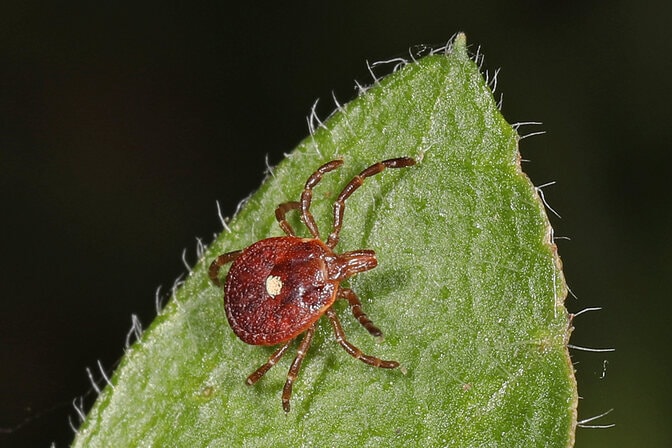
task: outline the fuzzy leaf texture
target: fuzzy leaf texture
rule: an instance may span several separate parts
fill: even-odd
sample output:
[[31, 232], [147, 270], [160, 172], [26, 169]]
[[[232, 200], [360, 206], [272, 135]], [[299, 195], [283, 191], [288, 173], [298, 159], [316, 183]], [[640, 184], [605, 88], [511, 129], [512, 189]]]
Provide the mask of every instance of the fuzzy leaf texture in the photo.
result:
[[[218, 447], [374, 447], [444, 446], [451, 447], [572, 447], [576, 423], [577, 389], [567, 345], [572, 323], [564, 306], [566, 287], [547, 215], [535, 189], [521, 169], [516, 131], [504, 120], [475, 62], [467, 54], [465, 35], [458, 35], [448, 50], [404, 65], [337, 111], [280, 163], [214, 242], [141, 339], [130, 347], [76, 435], [75, 447], [129, 447], [133, 446]], [[298, 199], [307, 176], [327, 160], [343, 158], [343, 168], [327, 174], [315, 190], [312, 210], [323, 237], [331, 231], [333, 199], [350, 178], [377, 160], [401, 156], [416, 157], [419, 164], [408, 168], [388, 170], [369, 179], [348, 201], [338, 252], [367, 248], [377, 252], [378, 267], [352, 278], [347, 284], [359, 294], [366, 312], [385, 334], [384, 342], [374, 340], [353, 317], [344, 300], [335, 305], [349, 340], [368, 354], [399, 361], [404, 369], [375, 369], [347, 355], [336, 342], [327, 318], [320, 319], [314, 340], [295, 385], [290, 414], [282, 411], [280, 394], [297, 345], [253, 387], [244, 383], [246, 376], [266, 361], [275, 348], [246, 345], [234, 336], [223, 313], [223, 291], [209, 282], [206, 268], [218, 254], [243, 248], [258, 240], [282, 234], [273, 214], [278, 203]], [[293, 210], [289, 222], [304, 235], [308, 235]]]

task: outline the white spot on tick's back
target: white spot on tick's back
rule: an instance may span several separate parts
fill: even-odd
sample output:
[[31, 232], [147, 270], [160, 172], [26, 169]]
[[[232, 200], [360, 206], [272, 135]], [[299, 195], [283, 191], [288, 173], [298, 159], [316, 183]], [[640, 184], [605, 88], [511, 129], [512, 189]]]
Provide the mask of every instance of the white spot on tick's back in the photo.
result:
[[275, 297], [281, 292], [283, 284], [280, 277], [271, 275], [266, 278], [265, 284], [267, 292], [271, 297]]

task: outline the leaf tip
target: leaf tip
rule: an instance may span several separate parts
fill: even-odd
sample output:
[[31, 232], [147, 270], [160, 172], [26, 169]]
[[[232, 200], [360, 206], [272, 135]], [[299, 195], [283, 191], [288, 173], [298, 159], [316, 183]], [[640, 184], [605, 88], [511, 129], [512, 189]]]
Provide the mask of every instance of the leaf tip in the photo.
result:
[[459, 32], [455, 37], [453, 42], [452, 49], [455, 53], [463, 56], [467, 56], [467, 40], [465, 32]]

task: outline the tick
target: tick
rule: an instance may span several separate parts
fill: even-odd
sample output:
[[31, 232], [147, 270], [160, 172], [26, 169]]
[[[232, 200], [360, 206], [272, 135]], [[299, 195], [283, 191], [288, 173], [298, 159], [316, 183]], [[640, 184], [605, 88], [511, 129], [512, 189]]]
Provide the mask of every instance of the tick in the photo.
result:
[[[370, 166], [349, 181], [333, 203], [333, 228], [326, 241], [322, 241], [314, 218], [310, 211], [313, 189], [322, 179], [325, 174], [342, 166], [343, 160], [333, 160], [319, 167], [307, 180], [299, 201], [282, 202], [275, 210], [276, 219], [286, 236], [263, 239], [244, 249], [226, 253], [217, 257], [209, 266], [209, 277], [215, 285], [221, 286], [219, 275], [222, 267], [232, 262], [224, 283], [224, 302], [227, 319], [236, 336], [246, 343], [253, 345], [282, 345], [269, 357], [268, 361], [247, 377], [246, 384], [253, 385], [282, 358], [295, 338], [303, 336], [289, 370], [282, 394], [282, 405], [285, 412], [289, 412], [293, 385], [313, 338], [317, 321], [325, 314], [329, 319], [337, 341], [348, 354], [371, 366], [389, 369], [399, 367], [398, 361], [385, 360], [365, 354], [357, 347], [348, 341], [332, 304], [339, 298], [348, 301], [353, 316], [372, 336], [380, 338], [382, 333], [362, 310], [362, 304], [354, 291], [340, 285], [343, 281], [357, 274], [374, 268], [377, 264], [375, 251], [366, 249], [337, 253], [333, 251], [340, 237], [346, 200], [363, 184], [364, 180], [389, 168], [407, 167], [417, 163], [412, 158], [402, 157], [382, 161]], [[307, 238], [297, 236], [285, 216], [292, 210], [299, 211], [301, 220], [313, 237]]]

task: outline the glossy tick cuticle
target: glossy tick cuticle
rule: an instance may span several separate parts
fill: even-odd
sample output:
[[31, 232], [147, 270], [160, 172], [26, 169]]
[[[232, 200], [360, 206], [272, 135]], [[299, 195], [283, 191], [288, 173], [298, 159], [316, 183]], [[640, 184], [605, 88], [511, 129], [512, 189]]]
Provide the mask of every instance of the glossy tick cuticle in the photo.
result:
[[[278, 205], [275, 215], [279, 225], [287, 236], [269, 238], [259, 241], [244, 249], [219, 255], [210, 265], [209, 275], [213, 283], [220, 286], [219, 273], [222, 267], [232, 262], [224, 284], [224, 301], [227, 318], [235, 334], [244, 342], [254, 345], [281, 345], [270, 357], [267, 362], [250, 375], [245, 382], [250, 385], [255, 384], [285, 353], [293, 340], [304, 334], [290, 367], [282, 394], [282, 405], [285, 412], [289, 412], [293, 385], [314, 335], [316, 322], [325, 314], [330, 320], [336, 340], [349, 355], [371, 366], [389, 369], [399, 367], [398, 361], [384, 360], [366, 354], [347, 340], [339, 319], [332, 306], [337, 298], [347, 300], [354, 318], [374, 337], [381, 338], [382, 334], [364, 312], [360, 301], [353, 290], [340, 286], [341, 282], [357, 274], [374, 268], [378, 264], [373, 250], [358, 250], [337, 254], [333, 250], [339, 240], [346, 200], [363, 184], [364, 180], [389, 168], [400, 168], [412, 166], [417, 162], [408, 156], [381, 161], [368, 167], [352, 179], [339, 194], [333, 205], [333, 228], [326, 241], [321, 240], [316, 223], [310, 211], [313, 189], [321, 180], [323, 175], [338, 168], [343, 164], [343, 160], [333, 160], [321, 166], [307, 180], [299, 201], [290, 201]], [[286, 218], [286, 213], [296, 209], [313, 238], [298, 238]]]

